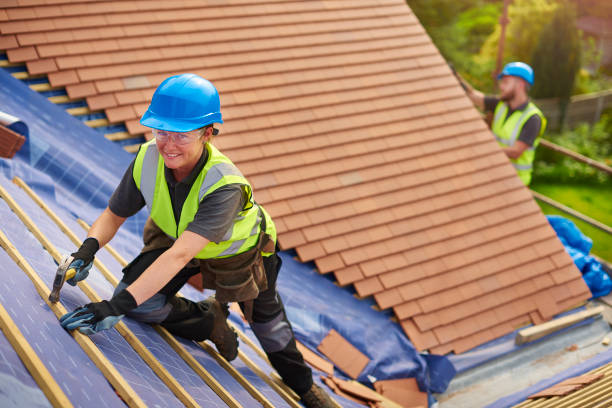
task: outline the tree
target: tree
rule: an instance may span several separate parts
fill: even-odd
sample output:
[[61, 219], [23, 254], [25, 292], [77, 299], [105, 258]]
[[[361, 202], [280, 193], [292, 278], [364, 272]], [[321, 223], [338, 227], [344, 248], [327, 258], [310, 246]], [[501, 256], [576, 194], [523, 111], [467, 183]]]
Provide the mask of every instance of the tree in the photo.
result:
[[415, 14], [445, 59], [452, 64], [462, 76], [478, 89], [493, 92], [494, 85], [491, 75], [493, 68], [494, 60], [487, 58], [479, 58], [475, 60], [472, 54], [478, 52], [482, 44], [495, 28], [501, 7], [499, 0], [407, 0], [408, 5]]
[[559, 98], [560, 117], [559, 126], [563, 124], [568, 103], [573, 90], [576, 76], [580, 68], [580, 57], [581, 47], [579, 33], [576, 27], [576, 15], [573, 6], [566, 0], [562, 0], [549, 24], [542, 29], [538, 42], [531, 59], [531, 63], [534, 70], [534, 83], [532, 94], [533, 98]]
[[[514, 0], [509, 7], [508, 12], [510, 21], [507, 27], [504, 54], [503, 58], [504, 62], [517, 61], [521, 61], [526, 62], [530, 60], [537, 42], [537, 40], [542, 29], [551, 19], [557, 7], [557, 1], [553, 0]], [[495, 60], [497, 55], [500, 32], [500, 26], [497, 26], [495, 30], [487, 39], [481, 50], [481, 56]]]
[[460, 11], [462, 6], [461, 3], [454, 0], [407, 0], [408, 5], [418, 18], [421, 23], [426, 27], [428, 31], [432, 28], [440, 27], [450, 24], [455, 18]]

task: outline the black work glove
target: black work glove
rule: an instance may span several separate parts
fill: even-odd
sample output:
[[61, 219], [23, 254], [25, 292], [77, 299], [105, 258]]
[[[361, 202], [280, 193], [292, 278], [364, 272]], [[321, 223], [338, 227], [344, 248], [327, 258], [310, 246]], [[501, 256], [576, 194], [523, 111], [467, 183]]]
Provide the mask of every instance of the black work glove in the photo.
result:
[[73, 258], [67, 270], [74, 269], [76, 273], [72, 278], [65, 280], [68, 284], [75, 286], [77, 282], [86, 279], [93, 264], [96, 252], [99, 250], [99, 244], [96, 238], [88, 237], [82, 244], [78, 250], [70, 255]]
[[103, 301], [94, 303], [90, 303], [62, 316], [60, 319], [61, 326], [68, 330], [78, 329], [84, 334], [91, 335], [110, 328], [114, 326], [125, 314], [137, 307], [137, 303], [133, 297], [128, 291], [124, 289], [117, 294], [109, 301]]

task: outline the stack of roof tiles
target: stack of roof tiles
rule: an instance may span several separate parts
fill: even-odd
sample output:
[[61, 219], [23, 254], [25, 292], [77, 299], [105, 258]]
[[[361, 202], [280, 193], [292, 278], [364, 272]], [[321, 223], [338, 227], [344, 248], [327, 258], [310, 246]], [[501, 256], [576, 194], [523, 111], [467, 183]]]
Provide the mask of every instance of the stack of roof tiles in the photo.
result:
[[212, 81], [221, 93], [224, 124], [215, 144], [233, 160], [255, 186], [256, 199], [268, 209], [277, 223], [282, 248], [295, 248], [301, 261], [314, 261], [321, 273], [334, 273], [340, 285], [353, 285], [360, 296], [373, 296], [382, 309], [392, 308], [406, 333], [418, 349], [442, 353], [463, 351], [507, 333], [526, 321], [537, 323], [590, 297], [590, 292], [527, 189], [521, 183], [483, 121], [458, 84], [447, 65], [404, 0], [320, 1], [247, 0], [207, 1], [131, 1], [5, 0], [0, 11], [0, 49], [5, 49], [10, 62], [25, 62], [30, 74], [47, 74], [52, 86], [65, 87], [70, 98], [85, 98], [91, 110], [104, 110], [111, 123], [125, 123], [129, 132], [136, 135], [147, 131], [138, 122], [156, 86], [169, 75], [192, 71]]

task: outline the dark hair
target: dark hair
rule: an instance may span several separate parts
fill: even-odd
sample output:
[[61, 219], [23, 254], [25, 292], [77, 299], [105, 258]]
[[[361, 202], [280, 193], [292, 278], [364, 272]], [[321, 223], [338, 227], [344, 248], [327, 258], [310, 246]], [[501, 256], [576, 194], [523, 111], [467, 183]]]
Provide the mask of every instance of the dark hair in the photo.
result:
[[210, 124], [198, 129], [202, 135], [203, 131], [208, 128], [212, 128], [213, 130], [213, 136], [215, 136], [219, 133], [219, 129], [215, 128], [214, 129], [214, 124]]

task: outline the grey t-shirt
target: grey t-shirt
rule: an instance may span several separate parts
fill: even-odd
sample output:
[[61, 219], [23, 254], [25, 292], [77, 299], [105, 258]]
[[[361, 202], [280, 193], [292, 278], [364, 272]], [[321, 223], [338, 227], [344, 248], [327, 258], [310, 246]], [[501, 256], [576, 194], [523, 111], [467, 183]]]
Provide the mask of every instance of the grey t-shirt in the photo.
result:
[[[186, 230], [196, 233], [213, 242], [219, 242], [232, 225], [237, 215], [243, 207], [245, 198], [240, 184], [231, 184], [215, 190], [201, 201], [193, 221], [187, 226]], [[124, 174], [122, 180], [113, 193], [109, 201], [109, 208], [115, 214], [121, 217], [128, 217], [134, 215], [145, 206], [145, 201], [132, 176], [134, 160]], [[176, 181], [171, 170], [165, 167], [165, 176], [170, 194], [175, 220], [179, 219], [183, 204], [196, 178], [206, 163], [208, 153], [205, 149], [197, 164], [190, 174], [183, 181]]]
[[[532, 147], [540, 131], [541, 125], [541, 118], [537, 115], [532, 115], [525, 123], [518, 138], [517, 139]], [[500, 99], [494, 96], [486, 95], [484, 101], [485, 111], [494, 112], [495, 109]], [[506, 116], [506, 119], [510, 117], [514, 112], [524, 110], [527, 106], [528, 102], [512, 110], [509, 106], [509, 110]]]

